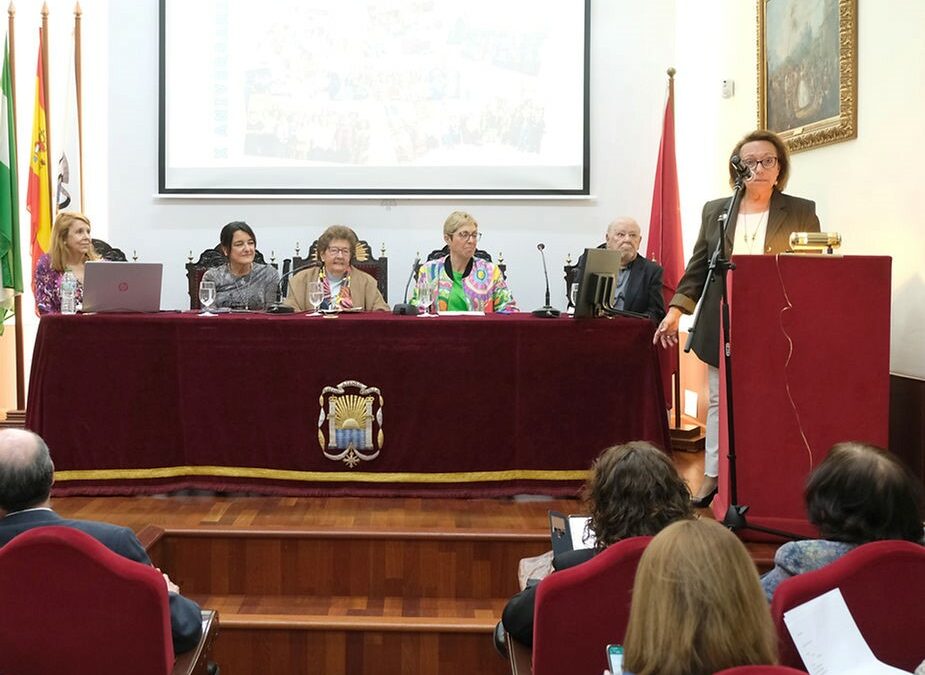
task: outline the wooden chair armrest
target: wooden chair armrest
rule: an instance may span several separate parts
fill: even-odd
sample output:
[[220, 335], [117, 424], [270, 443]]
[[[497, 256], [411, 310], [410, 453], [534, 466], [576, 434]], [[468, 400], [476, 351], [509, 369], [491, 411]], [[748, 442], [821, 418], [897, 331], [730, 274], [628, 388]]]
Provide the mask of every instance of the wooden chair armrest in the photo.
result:
[[210, 655], [214, 641], [219, 631], [219, 616], [216, 610], [202, 609], [203, 631], [199, 642], [195, 648], [176, 657], [172, 675], [207, 675], [207, 669]]

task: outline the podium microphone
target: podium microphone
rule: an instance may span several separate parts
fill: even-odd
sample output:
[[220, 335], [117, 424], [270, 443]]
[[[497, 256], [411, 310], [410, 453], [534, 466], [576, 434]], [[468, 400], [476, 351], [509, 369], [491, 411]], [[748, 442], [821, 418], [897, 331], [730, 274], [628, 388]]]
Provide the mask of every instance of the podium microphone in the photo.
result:
[[532, 316], [540, 318], [556, 318], [560, 316], [561, 311], [551, 306], [550, 301], [550, 293], [549, 280], [544, 251], [545, 247], [544, 243], [538, 243], [537, 248], [541, 254], [542, 260], [546, 287], [545, 288], [545, 305], [541, 308], [533, 311]]
[[295, 309], [288, 305], [283, 304], [282, 299], [282, 285], [285, 280], [300, 271], [313, 267], [319, 267], [323, 265], [320, 261], [314, 260], [295, 269], [292, 269], [281, 276], [277, 286], [277, 301], [270, 305], [266, 311], [271, 314], [283, 314], [294, 313]]
[[736, 172], [737, 176], [747, 181], [753, 177], [752, 172], [747, 166], [746, 167], [738, 155], [732, 155], [730, 162]]
[[418, 308], [407, 302], [408, 296], [408, 290], [412, 281], [417, 274], [421, 264], [420, 255], [421, 254], [417, 253], [412, 266], [411, 273], [405, 286], [403, 298], [404, 302], [394, 305], [392, 312], [396, 315], [418, 315]]

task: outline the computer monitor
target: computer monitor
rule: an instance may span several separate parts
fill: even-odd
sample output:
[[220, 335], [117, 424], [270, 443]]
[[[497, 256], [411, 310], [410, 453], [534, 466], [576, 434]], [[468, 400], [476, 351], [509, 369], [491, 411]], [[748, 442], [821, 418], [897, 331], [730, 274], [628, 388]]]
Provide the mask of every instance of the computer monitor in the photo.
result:
[[580, 318], [595, 317], [605, 315], [615, 315], [648, 318], [638, 313], [615, 309], [613, 305], [615, 290], [621, 269], [622, 257], [619, 251], [595, 248], [590, 248], [585, 250], [583, 267], [579, 270], [579, 283], [575, 305], [574, 316]]

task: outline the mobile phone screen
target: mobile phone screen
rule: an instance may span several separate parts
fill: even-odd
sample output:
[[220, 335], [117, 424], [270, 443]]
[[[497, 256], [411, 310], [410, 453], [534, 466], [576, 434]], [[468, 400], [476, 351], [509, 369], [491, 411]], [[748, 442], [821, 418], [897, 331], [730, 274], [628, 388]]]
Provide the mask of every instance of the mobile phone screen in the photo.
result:
[[608, 663], [610, 672], [614, 675], [620, 675], [623, 671], [623, 646], [611, 644], [606, 647]]

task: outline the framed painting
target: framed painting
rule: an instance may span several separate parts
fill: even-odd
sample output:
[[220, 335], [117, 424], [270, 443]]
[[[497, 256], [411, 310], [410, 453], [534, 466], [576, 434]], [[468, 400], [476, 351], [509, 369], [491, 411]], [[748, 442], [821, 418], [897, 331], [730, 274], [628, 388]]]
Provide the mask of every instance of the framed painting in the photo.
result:
[[810, 3], [803, 0], [758, 0], [758, 37], [759, 127], [774, 131], [784, 139], [791, 151], [795, 152], [854, 138], [857, 134], [857, 0], [819, 0]]

